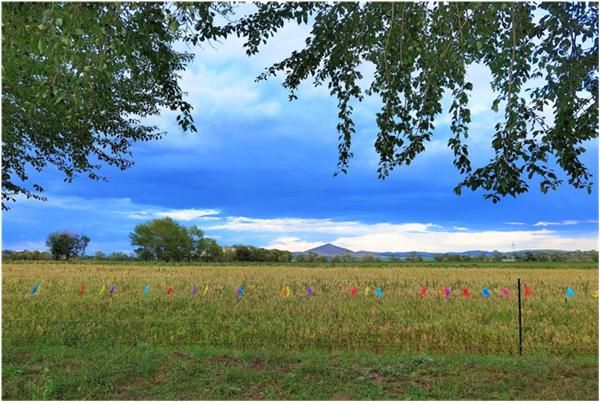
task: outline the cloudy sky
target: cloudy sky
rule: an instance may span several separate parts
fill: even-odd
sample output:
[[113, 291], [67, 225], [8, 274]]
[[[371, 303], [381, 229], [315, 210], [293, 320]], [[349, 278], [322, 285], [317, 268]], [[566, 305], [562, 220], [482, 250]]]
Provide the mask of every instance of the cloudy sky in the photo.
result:
[[[198, 225], [223, 245], [246, 244], [300, 251], [328, 242], [355, 250], [390, 251], [418, 251], [512, 250], [513, 241], [517, 249], [597, 249], [598, 193], [596, 186], [592, 194], [566, 187], [543, 196], [534, 184], [530, 193], [495, 205], [483, 198], [481, 192], [465, 192], [460, 198], [451, 191], [461, 178], [452, 164], [452, 155], [446, 144], [450, 133], [448, 113], [439, 116], [433, 141], [411, 166], [399, 169], [384, 181], [377, 179], [377, 156], [373, 147], [377, 132], [374, 114], [378, 108], [377, 99], [369, 99], [355, 107], [356, 134], [353, 140], [354, 157], [348, 174], [332, 177], [337, 161], [337, 104], [324, 89], [314, 89], [308, 82], [299, 93], [300, 99], [290, 103], [279, 79], [257, 83], [253, 79], [267, 67], [302, 45], [307, 29], [290, 24], [253, 59], [244, 54], [240, 41], [234, 38], [213, 47], [190, 49], [196, 52], [196, 59], [182, 76], [181, 83], [195, 109], [193, 114], [200, 132], [186, 135], [177, 126], [174, 113], [165, 112], [151, 121], [170, 134], [161, 140], [134, 145], [135, 166], [126, 172], [105, 168], [102, 173], [109, 177], [109, 182], [94, 182], [82, 177], [67, 185], [56, 171], [48, 170], [34, 177], [46, 190], [47, 202], [20, 200], [2, 215], [2, 249], [45, 249], [44, 242], [49, 232], [66, 229], [87, 235], [92, 239], [88, 252], [132, 251], [127, 235], [135, 225], [153, 218], [169, 216], [185, 225]], [[491, 156], [491, 136], [498, 117], [490, 109], [492, 97], [487, 69], [473, 65], [468, 76], [474, 87], [469, 145], [475, 167], [484, 164]], [[598, 174], [598, 143], [587, 144], [588, 152], [583, 158], [596, 178]], [[372, 69], [364, 67], [367, 82]]]

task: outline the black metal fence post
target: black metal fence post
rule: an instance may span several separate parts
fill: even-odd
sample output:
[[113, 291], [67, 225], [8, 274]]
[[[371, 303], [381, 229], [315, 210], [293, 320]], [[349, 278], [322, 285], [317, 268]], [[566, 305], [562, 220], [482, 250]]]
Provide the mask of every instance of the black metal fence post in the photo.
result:
[[518, 315], [519, 343], [519, 355], [522, 355], [522, 319], [521, 298], [521, 281], [519, 277], [518, 280]]

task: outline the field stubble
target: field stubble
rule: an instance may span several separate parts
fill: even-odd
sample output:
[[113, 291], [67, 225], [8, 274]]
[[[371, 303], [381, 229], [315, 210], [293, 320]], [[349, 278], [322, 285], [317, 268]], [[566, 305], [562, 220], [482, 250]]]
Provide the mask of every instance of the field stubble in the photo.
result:
[[[236, 350], [275, 350], [283, 352], [327, 351], [414, 354], [450, 354], [515, 355], [517, 348], [516, 278], [534, 290], [532, 296], [523, 299], [524, 351], [528, 355], [595, 356], [598, 350], [598, 300], [591, 295], [598, 287], [597, 270], [559, 269], [451, 269], [413, 268], [409, 269], [262, 267], [208, 267], [26, 263], [3, 265], [3, 340], [6, 348], [35, 342], [51, 345], [81, 345], [87, 343], [120, 346], [158, 345], [167, 346], [221, 347]], [[112, 285], [116, 288], [114, 296], [100, 295], [100, 289]], [[440, 296], [440, 288], [450, 287], [453, 293], [448, 300]], [[291, 297], [280, 297], [279, 290], [286, 285], [291, 288]], [[564, 293], [567, 287], [573, 288], [577, 294], [566, 302]], [[488, 287], [492, 293], [490, 300], [481, 296], [482, 287]], [[41, 283], [39, 294], [30, 297], [32, 285]], [[245, 294], [240, 300], [235, 293], [241, 284]], [[506, 298], [500, 296], [502, 288], [509, 288], [510, 296]], [[383, 297], [375, 298], [376, 287], [383, 289]], [[420, 297], [421, 286], [427, 287], [427, 297]], [[84, 296], [79, 296], [82, 282], [87, 284]], [[150, 286], [149, 295], [143, 296], [144, 284]], [[309, 286], [315, 291], [312, 298], [306, 297]], [[471, 296], [464, 298], [461, 291], [467, 287]], [[372, 290], [368, 298], [362, 293], [367, 286]], [[351, 297], [351, 287], [357, 287], [358, 295]], [[191, 291], [192, 285], [199, 289], [195, 297]], [[166, 295], [170, 286], [174, 294]]]

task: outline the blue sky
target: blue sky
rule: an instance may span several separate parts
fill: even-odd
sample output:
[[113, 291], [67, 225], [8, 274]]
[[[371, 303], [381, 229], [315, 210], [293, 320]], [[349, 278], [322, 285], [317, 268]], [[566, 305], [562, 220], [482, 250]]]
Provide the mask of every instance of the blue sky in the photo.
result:
[[[368, 99], [355, 107], [356, 134], [353, 140], [353, 157], [348, 175], [332, 176], [337, 163], [337, 105], [324, 88], [314, 88], [307, 82], [299, 93], [300, 99], [290, 103], [279, 79], [257, 83], [253, 79], [267, 67], [302, 45], [307, 29], [293, 25], [285, 28], [259, 55], [249, 59], [236, 38], [197, 50], [195, 60], [182, 75], [181, 84], [194, 108], [194, 116], [200, 132], [186, 135], [177, 126], [174, 113], [166, 111], [150, 121], [169, 133], [163, 140], [133, 146], [135, 166], [126, 172], [104, 167], [108, 182], [94, 182], [82, 177], [69, 184], [52, 168], [32, 177], [46, 189], [47, 202], [21, 199], [2, 215], [2, 249], [45, 249], [44, 240], [51, 231], [68, 229], [92, 238], [88, 252], [132, 251], [127, 235], [135, 225], [156, 217], [170, 216], [185, 225], [197, 224], [223, 245], [244, 244], [301, 251], [328, 241], [355, 250], [390, 251], [414, 250], [440, 252], [480, 249], [511, 250], [513, 241], [517, 249], [597, 249], [598, 197], [597, 186], [591, 194], [565, 186], [544, 196], [533, 183], [531, 192], [516, 199], [508, 198], [495, 205], [483, 198], [481, 192], [465, 192], [460, 198], [451, 191], [460, 180], [447, 145], [449, 120], [446, 112], [437, 119], [434, 139], [411, 166], [398, 169], [385, 181], [377, 179], [377, 155], [372, 147], [377, 133], [374, 115], [378, 108], [378, 99]], [[473, 65], [468, 74], [475, 87], [471, 101], [470, 151], [475, 166], [480, 166], [491, 157], [491, 136], [498, 117], [490, 109], [492, 98], [487, 69]], [[598, 140], [588, 144], [584, 161], [598, 177]], [[364, 66], [366, 80], [373, 70]]]

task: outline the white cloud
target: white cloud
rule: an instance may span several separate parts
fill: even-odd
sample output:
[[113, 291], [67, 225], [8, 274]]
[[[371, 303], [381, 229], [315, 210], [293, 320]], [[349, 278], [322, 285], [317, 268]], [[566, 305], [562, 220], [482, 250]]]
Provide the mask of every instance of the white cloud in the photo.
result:
[[195, 220], [206, 217], [212, 215], [216, 215], [220, 213], [220, 211], [213, 209], [181, 209], [179, 210], [172, 210], [159, 212], [155, 212], [154, 215], [160, 217], [169, 217], [176, 220], [185, 221], [190, 221]]
[[301, 251], [305, 251], [319, 246], [323, 244], [323, 242], [316, 242], [304, 241], [297, 237], [278, 237], [271, 242], [266, 248], [273, 249], [287, 250], [292, 252]]
[[[237, 232], [275, 234], [284, 233], [289, 235], [276, 237], [265, 247], [285, 249], [292, 251], [303, 251], [327, 242], [356, 251], [360, 250], [379, 251], [409, 251], [414, 250], [434, 252], [445, 252], [475, 250], [487, 250], [512, 251], [514, 243], [518, 249], [595, 249], [597, 245], [597, 237], [591, 233], [581, 236], [565, 236], [558, 232], [545, 229], [508, 231], [490, 230], [472, 231], [465, 227], [457, 226], [450, 230], [441, 230], [441, 226], [428, 223], [404, 223], [400, 224], [384, 223], [364, 223], [357, 221], [337, 221], [329, 219], [283, 218], [264, 219], [243, 217], [227, 217], [224, 222], [206, 228], [212, 230], [224, 230]], [[338, 235], [331, 241], [331, 235]], [[322, 240], [324, 235], [327, 240]]]
[[[234, 236], [242, 237], [250, 244], [261, 245], [293, 251], [305, 251], [328, 241], [352, 250], [389, 251], [409, 251], [413, 250], [435, 252], [465, 251], [478, 249], [487, 250], [512, 251], [514, 242], [516, 249], [543, 249], [584, 250], [597, 249], [598, 237], [596, 231], [564, 232], [543, 228], [527, 230], [476, 230], [461, 226], [455, 226], [451, 229], [432, 223], [395, 223], [383, 222], [367, 223], [356, 220], [345, 220], [285, 217], [281, 218], [257, 218], [237, 216], [223, 216], [219, 210], [206, 208], [168, 209], [160, 206], [136, 204], [130, 198], [87, 199], [49, 195], [49, 202], [25, 201], [19, 205], [20, 215], [35, 218], [52, 213], [53, 209], [69, 210], [69, 214], [63, 216], [57, 227], [82, 223], [82, 227], [77, 229], [84, 232], [96, 227], [95, 245], [111, 241], [109, 250], [120, 250], [127, 241], [127, 234], [131, 229], [134, 220], [169, 216], [174, 219], [187, 222], [202, 222], [202, 228], [213, 237], [220, 236], [226, 245]], [[19, 240], [31, 240], [22, 238], [10, 243], [7, 248], [43, 249], [43, 239], [30, 238], [36, 243], [19, 244]], [[582, 221], [564, 220], [555, 222], [543, 221], [537, 222], [536, 226], [574, 225]], [[14, 224], [20, 218], [11, 213], [10, 218]]]
[[[597, 248], [597, 236], [590, 235], [577, 237], [569, 236], [563, 236], [554, 231], [543, 229], [530, 231], [505, 231], [489, 230], [472, 232], [456, 231], [444, 231], [406, 232], [399, 230], [386, 231], [354, 236], [341, 236], [330, 242], [336, 245], [356, 251], [365, 250], [379, 252], [396, 251], [454, 252], [472, 250], [486, 250], [513, 251], [513, 241], [518, 250], [533, 249], [591, 250]], [[304, 251], [325, 243], [324, 241], [305, 240], [294, 236], [276, 237], [267, 247], [284, 249], [292, 251]]]
[[557, 225], [576, 225], [580, 222], [577, 220], [564, 220], [560, 222], [544, 221], [539, 221], [533, 225], [538, 227], [541, 226], [543, 227]]
[[356, 221], [335, 221], [331, 219], [278, 218], [266, 219], [243, 217], [227, 217], [224, 223], [210, 227], [214, 230], [223, 230], [253, 232], [269, 232], [273, 233], [288, 232], [296, 232], [328, 234], [363, 234], [376, 233], [382, 231], [398, 230], [409, 233], [418, 232], [424, 232], [436, 225], [428, 223], [407, 223], [399, 224], [383, 223], [367, 224]]
[[504, 222], [505, 224], [512, 225], [525, 225], [525, 223], [521, 222], [516, 222], [513, 221], [509, 222]]
[[543, 227], [555, 225], [561, 225], [561, 223], [559, 222], [541, 221], [536, 222], [533, 226], [537, 226], [537, 227], [541, 226]]
[[562, 249], [566, 250], [583, 249], [594, 249], [598, 246], [596, 236], [574, 237], [565, 237], [553, 231], [546, 230], [528, 231], [501, 231], [489, 230], [474, 232], [431, 232], [410, 234], [399, 232], [385, 232], [371, 235], [339, 238], [333, 242], [337, 245], [354, 250], [362, 249], [373, 251], [408, 251], [413, 250], [435, 252], [445, 252], [475, 250], [488, 250], [511, 251], [513, 242], [517, 249]]

